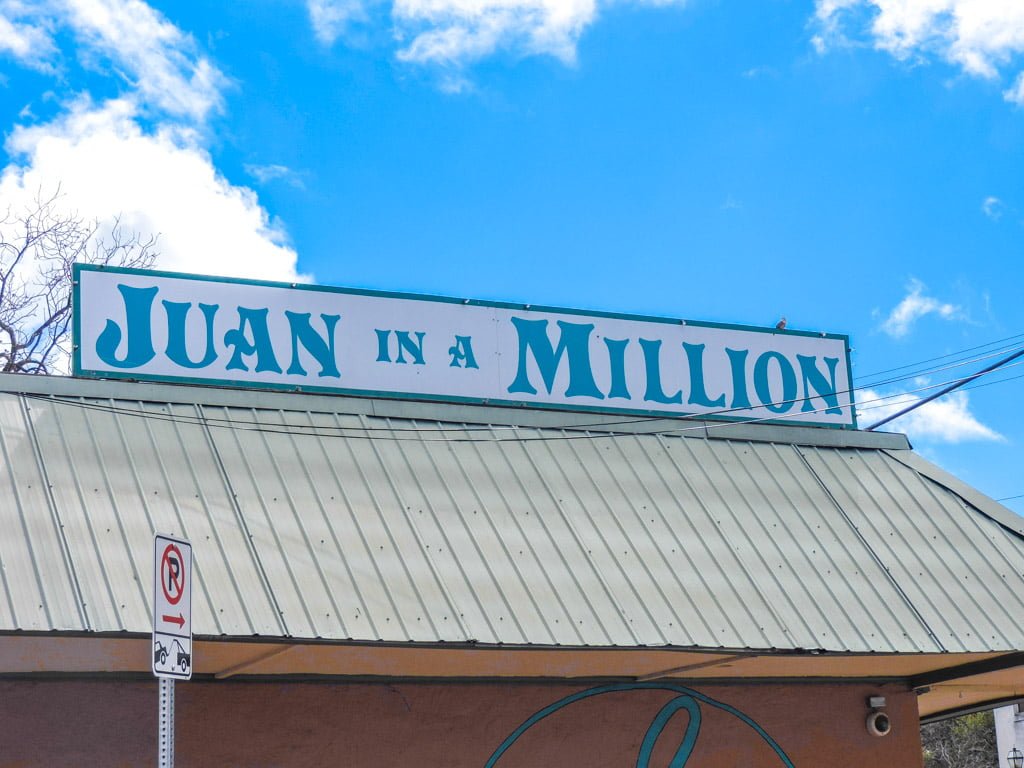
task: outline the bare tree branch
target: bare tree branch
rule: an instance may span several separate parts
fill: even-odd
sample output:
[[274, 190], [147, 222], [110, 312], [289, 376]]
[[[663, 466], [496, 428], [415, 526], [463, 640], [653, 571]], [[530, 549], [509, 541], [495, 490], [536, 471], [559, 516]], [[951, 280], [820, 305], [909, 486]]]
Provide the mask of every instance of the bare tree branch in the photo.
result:
[[45, 374], [66, 370], [71, 353], [69, 335], [72, 312], [72, 265], [78, 263], [141, 268], [151, 267], [156, 257], [157, 237], [145, 238], [134, 232], [126, 231], [118, 217], [101, 237], [99, 222], [86, 220], [62, 207], [62, 196], [59, 188], [50, 195], [38, 190], [33, 202], [20, 211], [8, 207], [0, 216], [0, 371]]
[[923, 726], [921, 730], [924, 767], [929, 768], [993, 768], [999, 764], [999, 757], [996, 750], [996, 739], [992, 711], [986, 711], [967, 715]]

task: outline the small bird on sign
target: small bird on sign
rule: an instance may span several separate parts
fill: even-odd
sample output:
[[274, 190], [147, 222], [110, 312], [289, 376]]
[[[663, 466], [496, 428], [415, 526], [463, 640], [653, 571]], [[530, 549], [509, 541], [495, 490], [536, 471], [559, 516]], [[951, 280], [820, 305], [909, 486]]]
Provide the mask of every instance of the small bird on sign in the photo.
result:
[[787, 322], [786, 318], [782, 317], [778, 322], [775, 327], [780, 330], [786, 328]]

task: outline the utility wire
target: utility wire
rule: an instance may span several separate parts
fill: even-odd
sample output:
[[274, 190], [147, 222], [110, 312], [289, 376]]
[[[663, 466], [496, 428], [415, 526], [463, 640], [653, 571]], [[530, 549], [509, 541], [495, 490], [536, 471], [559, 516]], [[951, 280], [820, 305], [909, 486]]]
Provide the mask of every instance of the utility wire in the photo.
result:
[[[962, 387], [963, 391], [969, 391], [1012, 381], [1019, 379], [1024, 378], [1024, 374], [1016, 375], [975, 384]], [[862, 411], [871, 410], [884, 407], [890, 407], [912, 403], [917, 403], [921, 401], [921, 398], [913, 397], [900, 401], [865, 407], [857, 406], [858, 413]], [[888, 397], [900, 397], [907, 393], [896, 393]], [[1017, 363], [1013, 365], [1019, 365], [1023, 363]]]
[[[266, 422], [238, 419], [214, 417], [209, 415], [193, 416], [182, 414], [162, 414], [95, 402], [89, 403], [81, 399], [12, 391], [8, 394], [19, 394], [29, 399], [45, 402], [58, 402], [92, 410], [131, 416], [142, 416], [159, 420], [198, 423], [235, 428], [253, 427], [264, 430], [267, 426]], [[517, 431], [528, 427], [513, 425], [494, 425], [427, 428], [415, 427], [383, 427], [332, 425], [281, 424], [281, 426], [302, 430], [327, 430], [345, 432], [356, 430], [363, 432], [381, 432], [391, 435], [397, 432], [408, 432], [420, 434], [425, 432], [478, 431], [492, 432], [497, 429]], [[613, 421], [602, 421], [591, 424], [574, 424], [558, 426], [546, 426], [545, 429], [567, 429], [578, 430], [593, 427], [602, 427], [648, 423], [667, 418], [677, 421], [691, 421], [751, 410], [747, 407], [734, 407], [714, 410], [696, 414], [687, 414], [647, 417]], [[793, 413], [736, 420], [745, 423], [767, 421], [780, 421], [829, 410], [830, 406]], [[788, 401], [776, 401], [762, 405], [775, 407], [794, 404], [803, 398]], [[888, 400], [908, 394], [900, 392], [866, 401]], [[946, 381], [931, 385], [927, 385], [911, 391], [922, 391], [943, 385]], [[852, 390], [840, 390], [837, 395], [848, 394]], [[677, 431], [679, 428], [667, 428], [665, 432]], [[240, 410], [238, 406], [221, 406]], [[703, 429], [704, 425], [699, 425], [694, 429]]]
[[[602, 427], [641, 424], [664, 418], [681, 419], [701, 419], [749, 410], [746, 406], [709, 411], [698, 414], [658, 415], [635, 417], [613, 421], [603, 419], [590, 425], [577, 422], [560, 428], [577, 430], [593, 426]], [[850, 389], [838, 390], [835, 396], [851, 394], [860, 390], [882, 386], [959, 367], [958, 364], [914, 371], [906, 375], [855, 386]], [[318, 429], [346, 431], [357, 429], [369, 432], [379, 431], [391, 434], [398, 432], [413, 432], [420, 434], [427, 432], [447, 432], [452, 430], [448, 427], [359, 427], [320, 425]], [[879, 374], [917, 366], [927, 362], [940, 360], [987, 347], [1024, 336], [1024, 333], [957, 351], [940, 356], [878, 372]], [[478, 431], [515, 430], [521, 428], [514, 425], [489, 425], [477, 426], [467, 425], [459, 431]], [[253, 421], [246, 422], [238, 419], [219, 419], [203, 414], [207, 424], [222, 421], [234, 427], [244, 424], [263, 426], [263, 422]], [[988, 355], [962, 361], [961, 365], [982, 360], [994, 355]], [[764, 405], [777, 406], [791, 403], [783, 400]], [[772, 416], [767, 420], [779, 420], [781, 416]], [[899, 397], [902, 393], [885, 396], [890, 398]], [[296, 425], [300, 429], [312, 429], [303, 425]], [[29, 394], [11, 390], [11, 394]], [[242, 408], [239, 406], [221, 406], [225, 408]], [[852, 404], [860, 410], [869, 410], [856, 405]], [[127, 414], [136, 413], [125, 410]], [[44, 400], [51, 397], [43, 396]], [[545, 427], [549, 429], [560, 427]]]
[[954, 351], [946, 354], [891, 368], [882, 370], [867, 374], [858, 374], [855, 378], [859, 380], [873, 377], [918, 366], [975, 351], [1024, 337], [1024, 333], [1020, 333], [990, 342], [972, 347]]
[[[603, 419], [592, 424], [578, 423], [546, 428], [583, 429], [590, 427], [603, 427], [642, 424], [666, 418], [681, 420], [693, 420], [732, 414], [750, 410], [746, 407], [734, 407], [712, 410], [696, 414], [656, 415], [614, 420]], [[346, 431], [357, 429], [364, 431], [379, 431], [391, 434], [398, 432], [414, 432], [420, 434], [427, 432], [447, 432], [452, 430], [448, 427], [357, 427], [341, 425], [319, 425], [318, 429]], [[855, 386], [850, 389], [837, 390], [836, 397], [888, 384], [917, 378], [923, 375], [938, 373], [957, 366], [945, 366], [923, 371], [917, 371], [905, 376], [891, 378], [885, 381]], [[207, 423], [223, 422], [236, 427], [242, 424], [262, 426], [265, 422], [213, 417], [206, 414], [205, 419]], [[515, 430], [521, 428], [514, 425], [487, 425], [479, 426], [467, 425], [459, 431], [476, 431]], [[791, 401], [775, 401], [762, 405], [772, 407], [796, 404], [801, 398]], [[114, 411], [133, 415], [136, 411], [115, 406], [102, 406]], [[942, 386], [949, 381], [922, 387], [908, 392], [925, 391], [930, 388]], [[889, 394], [880, 399], [890, 399], [903, 396], [906, 392]], [[243, 410], [243, 406], [207, 406]], [[859, 410], [868, 410], [860, 407], [871, 400], [853, 404]], [[31, 396], [31, 394], [11, 390], [7, 393]], [[768, 420], [781, 420], [782, 414], [765, 418]], [[976, 358], [972, 358], [969, 362], [986, 359], [989, 355]], [[50, 400], [53, 396], [37, 396], [44, 400]], [[296, 425], [301, 429], [313, 428], [302, 425]], [[786, 418], [791, 418], [800, 414], [794, 414]], [[917, 402], [915, 399], [903, 402]], [[811, 411], [804, 411], [800, 413], [811, 413]]]
[[[270, 434], [307, 435], [321, 438], [342, 437], [350, 439], [410, 440], [393, 435], [396, 429], [361, 426], [336, 426], [333, 432], [323, 432], [323, 425], [282, 424], [270, 425], [262, 422], [209, 418], [204, 415], [195, 416], [138, 410], [57, 396], [13, 392], [32, 400], [61, 404], [86, 410], [143, 418], [157, 421], [219, 427]], [[492, 438], [458, 437], [420, 438], [417, 442], [443, 442], [450, 443], [473, 442], [534, 442], [554, 440], [592, 439], [637, 434], [633, 432], [612, 431], [595, 433], [582, 431], [587, 427], [576, 425], [557, 427], [507, 426], [515, 432], [526, 430], [572, 430], [574, 434], [502, 437]], [[742, 424], [784, 421], [826, 411], [830, 408], [826, 406], [816, 409], [719, 423], [701, 424], [684, 427], [672, 427], [643, 434], [673, 435], [691, 431], [723, 429]], [[893, 405], [887, 401], [910, 394], [940, 387], [950, 382], [938, 382], [907, 391], [870, 399], [859, 404], [857, 408], [864, 411]], [[685, 415], [674, 420], [692, 421], [706, 418], [710, 413]], [[464, 433], [471, 430], [465, 427], [451, 427], [432, 431]], [[422, 434], [420, 430], [411, 427], [410, 432]], [[493, 427], [486, 426], [481, 429], [493, 431]], [[375, 431], [386, 433], [376, 436]], [[598, 427], [606, 425], [595, 424], [590, 426]]]
[[[204, 413], [198, 417], [172, 414], [162, 415], [144, 411], [56, 396], [35, 394], [8, 390], [8, 394], [19, 394], [30, 399], [48, 402], [59, 402], [87, 409], [165, 421], [203, 424], [255, 431], [270, 431], [266, 422], [214, 417]], [[280, 433], [294, 434], [297, 429], [302, 434], [326, 437], [325, 430], [343, 433], [358, 431], [365, 434], [357, 436], [371, 438], [374, 432], [385, 433], [389, 439], [398, 439], [393, 434], [407, 432], [421, 435], [427, 432], [449, 433], [455, 431], [462, 433], [480, 431], [518, 431], [531, 428], [518, 425], [466, 425], [458, 427], [376, 427], [369, 426], [281, 424], [285, 429], [271, 430]], [[746, 407], [733, 407], [692, 414], [644, 416], [612, 421], [606, 419], [589, 424], [578, 423], [559, 426], [543, 426], [547, 430], [557, 429], [579, 431], [594, 427], [605, 428], [613, 426], [642, 424], [664, 419], [679, 421], [701, 420], [751, 410]], [[851, 404], [859, 412], [908, 403], [918, 405], [935, 398], [905, 400], [894, 403], [887, 401], [954, 383], [967, 383], [979, 375], [936, 383]], [[651, 433], [658, 434], [725, 427], [739, 423], [779, 422], [829, 410], [825, 407], [789, 414], [776, 414], [759, 418], [737, 419], [717, 425], [713, 424], [684, 428], [669, 428]], [[855, 392], [943, 371], [994, 356], [990, 354], [968, 359], [961, 363], [912, 372], [907, 375], [837, 391], [836, 396], [851, 394]], [[1012, 337], [930, 359], [936, 361], [1016, 338]], [[1015, 376], [966, 387], [972, 389], [1021, 378]], [[794, 404], [803, 398], [790, 401], [777, 401], [762, 405], [775, 407]], [[614, 434], [633, 434], [629, 433], [603, 432], [596, 437]], [[893, 371], [917, 365], [921, 362], [888, 370]], [[241, 406], [220, 406], [226, 408], [241, 410]], [[897, 418], [897, 414], [876, 425]], [[1014, 367], [1023, 363], [1013, 363], [1004, 367]], [[564, 439], [550, 437], [529, 439]], [[494, 442], [493, 437], [486, 442]]]
[[859, 382], [855, 389], [873, 388], [920, 377], [951, 370], [962, 367], [966, 365], [991, 359], [1007, 352], [1015, 352], [1024, 349], [1024, 343], [1001, 348], [986, 354], [969, 358], [965, 358], [947, 365], [914, 371], [897, 377], [870, 382]]
[[1024, 355], [1023, 348], [983, 369], [945, 387], [939, 391], [867, 427], [865, 431], [871, 431], [908, 413], [967, 384], [990, 372], [1006, 365], [1012, 361]]

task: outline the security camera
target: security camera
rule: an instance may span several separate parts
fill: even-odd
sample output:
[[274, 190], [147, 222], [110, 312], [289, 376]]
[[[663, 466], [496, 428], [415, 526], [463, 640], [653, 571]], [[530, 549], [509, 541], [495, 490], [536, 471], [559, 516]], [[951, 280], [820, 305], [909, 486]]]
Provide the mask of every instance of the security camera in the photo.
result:
[[887, 735], [891, 732], [892, 726], [891, 720], [888, 714], [884, 711], [874, 710], [867, 715], [866, 722], [866, 728], [869, 734], [878, 737], [882, 737]]

